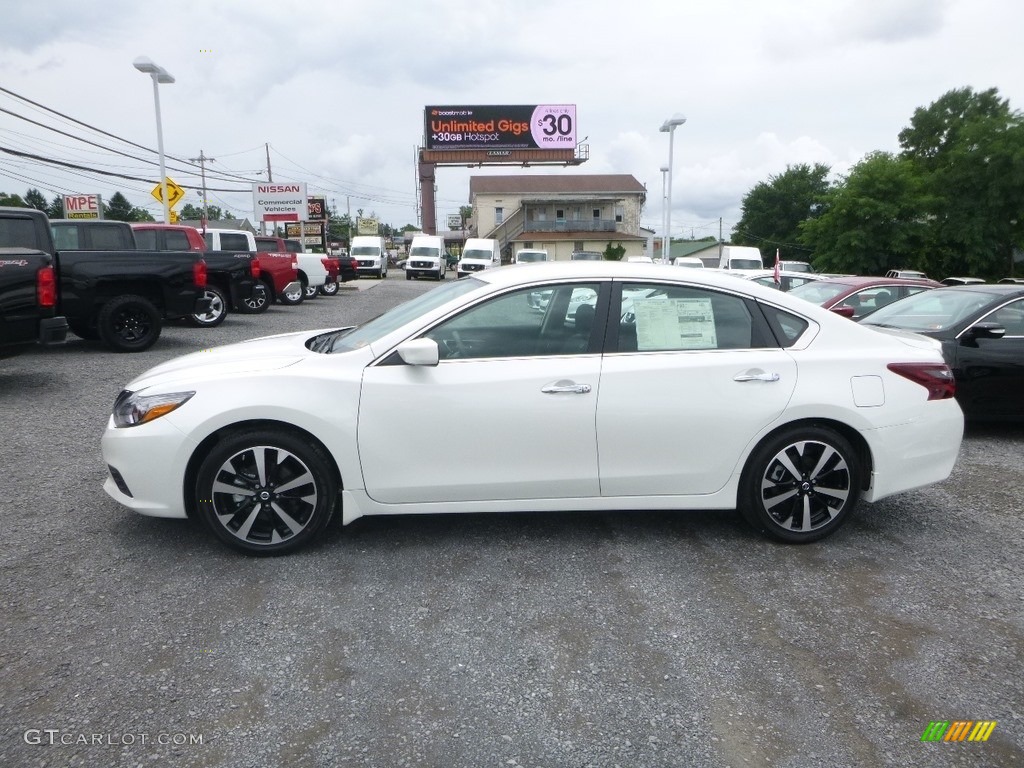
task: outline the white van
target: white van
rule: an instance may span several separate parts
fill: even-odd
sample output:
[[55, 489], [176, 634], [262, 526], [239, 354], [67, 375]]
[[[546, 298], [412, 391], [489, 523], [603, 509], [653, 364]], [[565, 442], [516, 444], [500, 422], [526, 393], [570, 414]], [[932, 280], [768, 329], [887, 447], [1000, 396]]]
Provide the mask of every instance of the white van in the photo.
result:
[[500, 247], [496, 239], [468, 238], [457, 266], [457, 276], [461, 278], [477, 271], [501, 265]]
[[377, 236], [354, 236], [351, 243], [351, 257], [357, 260], [357, 271], [360, 276], [365, 275], [374, 276], [380, 279], [386, 278], [387, 272], [387, 263], [388, 257], [383, 237]]
[[718, 268], [732, 270], [763, 270], [764, 266], [760, 251], [753, 246], [723, 246], [719, 266]]
[[679, 267], [703, 269], [705, 265], [701, 259], [696, 257], [675, 257], [672, 261], [672, 265]]
[[523, 263], [544, 262], [549, 260], [548, 254], [546, 250], [538, 249], [522, 249], [515, 253], [515, 264]]
[[447, 268], [443, 239], [439, 236], [427, 235], [416, 235], [413, 239], [405, 266], [406, 279], [411, 281], [414, 277], [429, 276], [437, 280], [445, 279], [445, 275]]

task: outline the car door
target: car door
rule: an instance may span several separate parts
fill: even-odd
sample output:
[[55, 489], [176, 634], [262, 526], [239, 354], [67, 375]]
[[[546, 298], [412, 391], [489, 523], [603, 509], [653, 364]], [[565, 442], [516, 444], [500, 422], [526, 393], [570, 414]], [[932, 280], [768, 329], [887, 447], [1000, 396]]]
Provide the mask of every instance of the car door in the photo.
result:
[[985, 315], [976, 322], [993, 322], [1004, 328], [1006, 332], [1002, 338], [971, 338], [969, 331], [959, 334], [955, 347], [956, 361], [954, 366], [957, 376], [958, 388], [957, 397], [966, 413], [971, 416], [1024, 416], [1024, 299], [1017, 299]]
[[725, 485], [752, 437], [781, 414], [792, 396], [796, 380], [796, 365], [791, 356], [777, 345], [756, 305], [740, 297], [703, 288], [627, 282], [613, 293], [612, 306], [620, 311], [620, 325], [611, 332], [603, 363], [597, 421], [602, 496], [697, 495], [715, 493]]
[[[579, 296], [589, 296], [595, 304], [602, 283], [573, 281], [512, 291], [485, 300], [418, 334], [437, 342], [440, 360], [436, 366], [408, 366], [394, 353], [364, 371], [357, 436], [366, 492], [381, 503], [440, 502], [599, 497], [595, 417], [601, 370], [599, 322], [583, 328], [583, 318], [593, 318], [595, 313], [580, 313]], [[530, 293], [549, 289], [549, 301], [539, 310]]]

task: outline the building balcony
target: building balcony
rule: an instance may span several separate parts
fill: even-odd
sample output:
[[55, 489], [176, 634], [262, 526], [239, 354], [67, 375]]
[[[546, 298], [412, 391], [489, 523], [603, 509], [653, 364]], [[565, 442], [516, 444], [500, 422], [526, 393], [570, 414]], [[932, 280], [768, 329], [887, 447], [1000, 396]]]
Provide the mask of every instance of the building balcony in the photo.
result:
[[529, 232], [613, 232], [617, 231], [617, 221], [607, 219], [582, 219], [576, 220], [556, 219], [552, 220], [528, 221], [524, 223], [524, 231]]

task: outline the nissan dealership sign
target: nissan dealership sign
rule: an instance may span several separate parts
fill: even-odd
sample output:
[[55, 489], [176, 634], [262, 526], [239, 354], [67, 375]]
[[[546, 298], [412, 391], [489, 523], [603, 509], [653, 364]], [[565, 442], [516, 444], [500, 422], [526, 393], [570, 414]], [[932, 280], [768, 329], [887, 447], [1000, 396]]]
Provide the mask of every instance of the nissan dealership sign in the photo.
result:
[[488, 105], [484, 106], [429, 106], [425, 108], [424, 148], [428, 150], [500, 150], [523, 149], [573, 149], [576, 145], [576, 105], [534, 105], [500, 106]]
[[253, 183], [254, 212], [257, 221], [302, 221], [308, 218], [308, 204], [305, 183], [260, 183]]

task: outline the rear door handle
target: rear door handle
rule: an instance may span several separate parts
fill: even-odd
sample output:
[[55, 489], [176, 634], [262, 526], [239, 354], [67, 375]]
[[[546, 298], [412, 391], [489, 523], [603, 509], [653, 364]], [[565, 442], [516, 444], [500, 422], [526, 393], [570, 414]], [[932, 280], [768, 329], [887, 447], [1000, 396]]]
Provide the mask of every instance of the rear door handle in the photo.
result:
[[778, 373], [760, 372], [750, 372], [748, 373], [740, 374], [734, 377], [734, 381], [741, 382], [759, 381], [764, 382], [776, 382], [780, 380], [780, 376]]
[[593, 390], [590, 384], [578, 384], [574, 382], [566, 380], [559, 380], [559, 381], [543, 386], [541, 392], [547, 394], [560, 394], [564, 393], [579, 394], [588, 394]]

